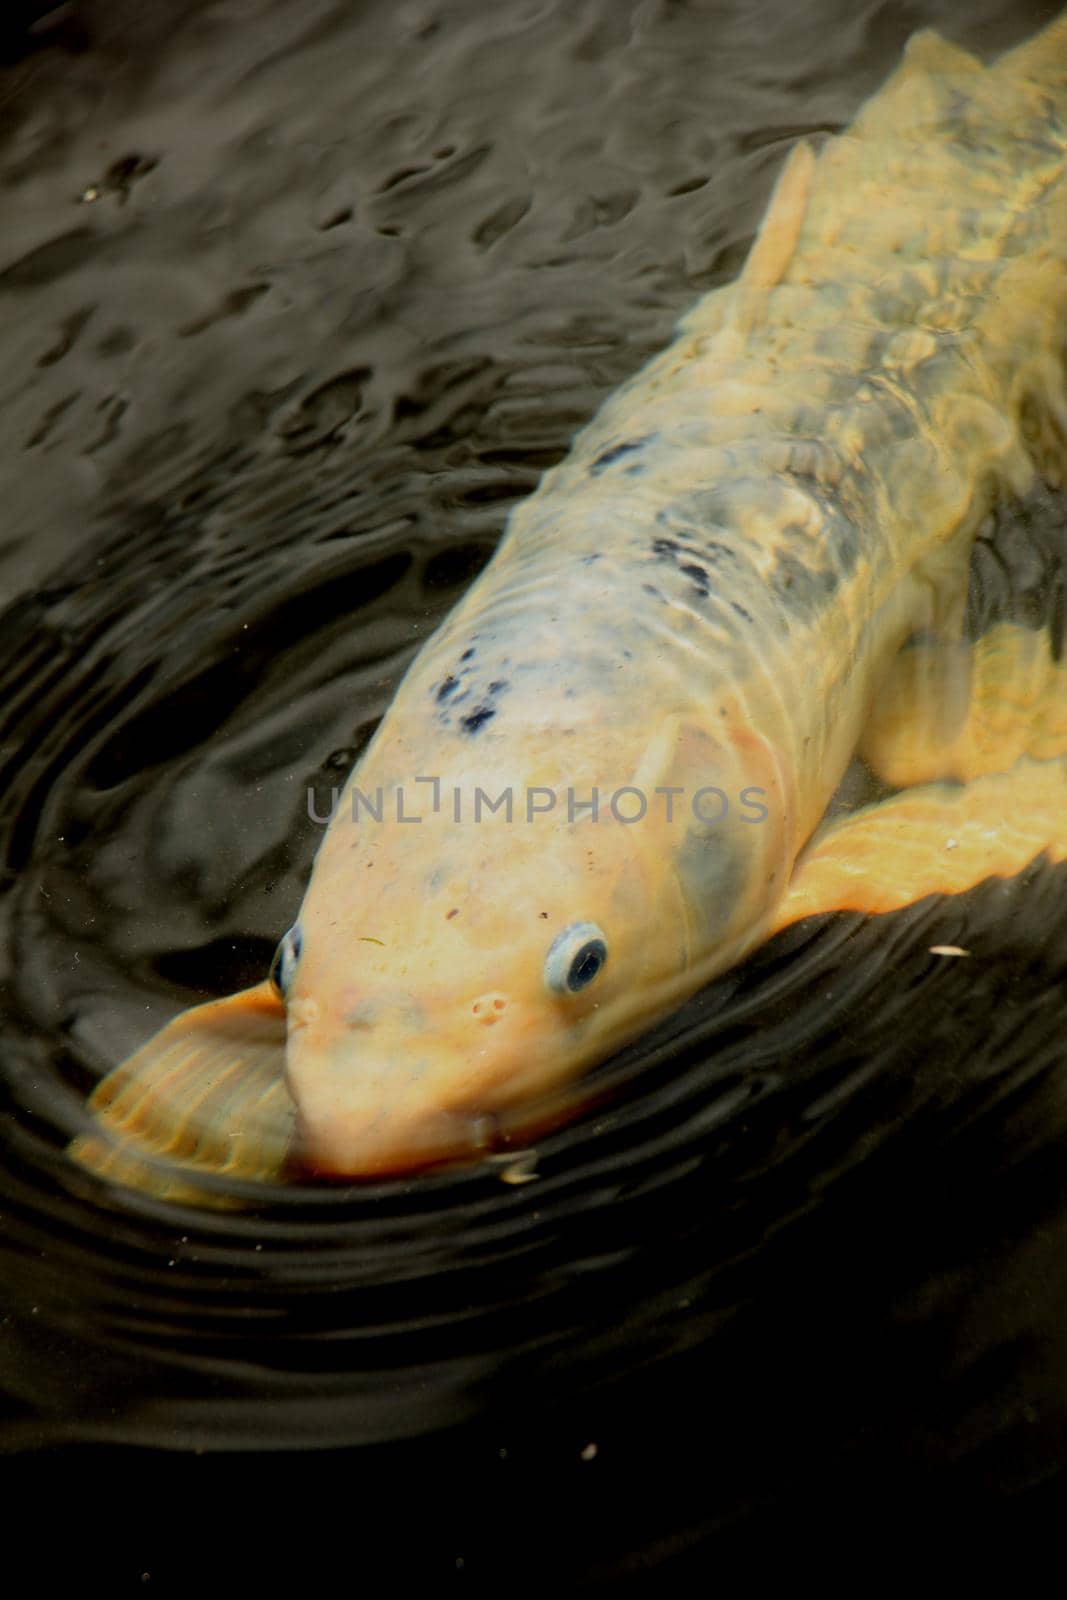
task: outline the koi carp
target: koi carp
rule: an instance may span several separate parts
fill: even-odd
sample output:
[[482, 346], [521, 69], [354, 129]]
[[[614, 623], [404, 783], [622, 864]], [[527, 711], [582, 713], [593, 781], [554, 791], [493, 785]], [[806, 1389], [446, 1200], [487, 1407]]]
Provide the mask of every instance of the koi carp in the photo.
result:
[[[512, 518], [493, 560], [418, 655], [350, 778], [318, 851], [304, 902], [263, 984], [181, 1014], [100, 1083], [90, 1102], [93, 1124], [71, 1147], [78, 1162], [114, 1179], [182, 1197], [181, 1170], [268, 1179], [290, 1170], [350, 1179], [481, 1157], [504, 1130], [538, 1129], [574, 1108], [582, 1075], [797, 918], [843, 908], [874, 914], [1021, 870], [1039, 854], [1067, 858], [1067, 687], [1060, 640], [1007, 622], [970, 641], [963, 631], [973, 542], [997, 497], [1061, 482], [1067, 459], [1067, 18], [987, 66], [929, 31], [912, 38], [900, 66], [841, 136], [792, 148], [741, 276], [698, 302], [673, 343], [611, 397]], [[849, 814], [827, 814], [845, 774], [859, 757], [892, 793]]]

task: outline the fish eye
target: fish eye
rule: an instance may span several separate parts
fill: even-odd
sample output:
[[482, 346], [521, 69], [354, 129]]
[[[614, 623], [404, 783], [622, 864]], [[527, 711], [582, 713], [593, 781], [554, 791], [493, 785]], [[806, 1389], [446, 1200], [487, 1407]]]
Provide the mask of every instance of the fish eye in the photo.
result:
[[302, 948], [302, 938], [299, 925], [294, 925], [283, 936], [278, 944], [272, 960], [269, 972], [269, 981], [280, 998], [284, 999], [287, 995]]
[[585, 922], [574, 924], [563, 930], [552, 943], [545, 960], [544, 979], [546, 985], [552, 992], [563, 995], [576, 993], [588, 986], [598, 975], [607, 960], [607, 942], [602, 930], [595, 924]]

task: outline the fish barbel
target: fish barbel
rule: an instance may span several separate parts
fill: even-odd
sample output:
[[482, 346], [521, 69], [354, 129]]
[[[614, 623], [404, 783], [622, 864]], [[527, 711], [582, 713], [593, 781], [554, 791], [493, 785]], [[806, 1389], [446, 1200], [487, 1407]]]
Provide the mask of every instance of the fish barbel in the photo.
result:
[[[1067, 18], [987, 66], [928, 31], [912, 39], [898, 69], [842, 136], [792, 149], [741, 277], [700, 300], [670, 346], [612, 396], [530, 498], [517, 508], [493, 560], [418, 655], [346, 786], [319, 849], [302, 908], [263, 985], [180, 1015], [99, 1085], [75, 1158], [116, 1180], [166, 1189], [159, 1162], [247, 1178], [293, 1170], [342, 1178], [400, 1172], [484, 1153], [501, 1127], [534, 1128], [559, 1115], [579, 1077], [789, 922], [818, 910], [882, 911], [1067, 853], [1067, 694], [1057, 646], [1007, 623], [971, 647], [962, 634], [973, 540], [998, 495], [1061, 482], [1067, 451]], [[858, 752], [897, 794], [831, 822], [827, 808]], [[998, 695], [1015, 710], [996, 724]]]

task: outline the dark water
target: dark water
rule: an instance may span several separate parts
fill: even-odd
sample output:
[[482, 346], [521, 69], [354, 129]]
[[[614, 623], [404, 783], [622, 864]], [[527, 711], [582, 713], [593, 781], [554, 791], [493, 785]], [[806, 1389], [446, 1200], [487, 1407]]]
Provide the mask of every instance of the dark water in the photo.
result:
[[[846, 917], [793, 930], [602, 1074], [602, 1106], [539, 1145], [538, 1181], [511, 1188], [494, 1168], [356, 1188], [271, 1190], [243, 1214], [203, 1214], [103, 1188], [63, 1156], [95, 1078], [181, 1005], [258, 980], [299, 902], [318, 834], [304, 812], [307, 785], [336, 783], [371, 733], [412, 653], [487, 558], [507, 513], [611, 389], [662, 344], [698, 293], [736, 273], [789, 141], [844, 125], [917, 27], [933, 23], [975, 49], [1001, 49], [1049, 17], [1056, 6], [891, 4], [594, 3], [408, 4], [235, 0], [170, 7], [103, 4], [26, 8], [10, 26], [0, 84], [3, 537], [0, 546], [0, 931], [3, 939], [0, 1440], [20, 1489], [82, 1508], [97, 1534], [83, 1569], [138, 1582], [201, 1572], [204, 1529], [223, 1539], [233, 1571], [307, 1575], [309, 1554], [396, 1576], [707, 1578], [728, 1555], [756, 1573], [772, 1553], [819, 1540], [951, 1538], [1016, 1512], [1046, 1522], [1065, 1508], [1067, 1441], [1067, 873], [1047, 869], [872, 923]], [[1035, 512], [1053, 543], [1066, 517], [1048, 498]], [[966, 945], [970, 961], [931, 960], [930, 944]]]

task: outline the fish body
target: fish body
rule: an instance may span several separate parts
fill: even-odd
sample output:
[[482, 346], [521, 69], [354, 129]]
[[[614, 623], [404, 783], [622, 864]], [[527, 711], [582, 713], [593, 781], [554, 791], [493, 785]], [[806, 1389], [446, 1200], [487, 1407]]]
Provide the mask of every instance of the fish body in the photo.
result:
[[[502, 1119], [539, 1116], [587, 1068], [662, 1016], [782, 925], [804, 861], [818, 854], [828, 804], [876, 724], [879, 704], [921, 643], [950, 651], [960, 639], [974, 535], [996, 497], [1062, 474], [1067, 421], [1063, 353], [1067, 322], [1067, 21], [987, 67], [930, 33], [915, 36], [898, 71], [842, 137], [793, 149], [741, 278], [702, 299], [673, 343], [613, 396], [512, 518], [494, 559], [417, 657], [343, 792], [319, 850], [300, 917], [280, 947], [273, 980], [287, 1023], [284, 1071], [305, 1170], [347, 1176], [403, 1170], [484, 1150]], [[133, 1136], [195, 1162], [201, 1145], [190, 1100], [161, 1137], [146, 1137], [145, 1083], [165, 1131], [158, 1045], [150, 1044], [98, 1090], [94, 1109], [120, 1142]], [[212, 1052], [198, 1010], [164, 1029], [172, 1104], [181, 1102], [183, 1037]]]

